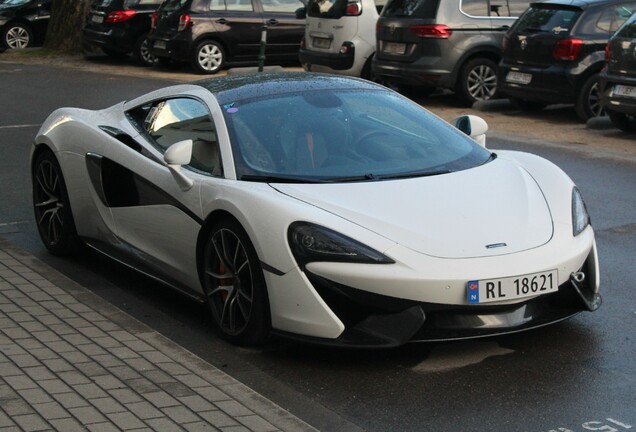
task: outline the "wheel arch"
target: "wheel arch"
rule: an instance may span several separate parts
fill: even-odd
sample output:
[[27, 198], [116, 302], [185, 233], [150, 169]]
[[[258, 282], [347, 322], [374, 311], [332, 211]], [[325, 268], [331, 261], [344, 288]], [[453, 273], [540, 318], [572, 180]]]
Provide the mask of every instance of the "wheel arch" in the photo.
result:
[[29, 45], [32, 45], [35, 41], [35, 35], [34, 30], [32, 26], [29, 21], [20, 17], [17, 17], [12, 19], [5, 24], [4, 23], [2, 31], [0, 35], [1, 39], [1, 44], [6, 46], [5, 43], [5, 37], [6, 33], [11, 26], [11, 25], [20, 24], [24, 26], [29, 32], [32, 39]]
[[[211, 212], [204, 221], [197, 238], [196, 251], [196, 262], [199, 279], [203, 287], [203, 269], [204, 255], [206, 242], [212, 230], [212, 228], [218, 221], [226, 219], [232, 220], [239, 224], [243, 230], [247, 232], [243, 224], [230, 211], [223, 209], [218, 209]], [[252, 242], [251, 236], [248, 236]]]
[[219, 43], [223, 49], [226, 56], [226, 62], [231, 56], [231, 52], [228, 45], [224, 42], [222, 38], [216, 36], [212, 33], [207, 33], [200, 36], [192, 43], [190, 55], [193, 56], [195, 52], [199, 45], [203, 42], [209, 41]]
[[461, 72], [466, 64], [470, 61], [476, 58], [486, 58], [494, 62], [498, 66], [499, 63], [502, 57], [500, 52], [491, 47], [479, 47], [468, 51], [462, 56], [456, 64], [453, 70], [453, 74], [452, 85], [454, 88], [457, 85]]

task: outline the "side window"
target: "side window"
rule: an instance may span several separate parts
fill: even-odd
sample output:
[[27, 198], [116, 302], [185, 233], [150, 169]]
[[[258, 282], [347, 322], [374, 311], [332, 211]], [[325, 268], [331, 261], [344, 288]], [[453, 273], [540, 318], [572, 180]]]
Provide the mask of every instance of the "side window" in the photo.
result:
[[490, 2], [491, 6], [490, 7], [490, 16], [515, 17], [519, 17], [529, 6], [529, 1], [525, 0], [495, 0]]
[[614, 7], [614, 18], [612, 22], [610, 27], [610, 31], [612, 34], [618, 30], [618, 28], [624, 24], [636, 10], [636, 3], [630, 3], [626, 4], [618, 5]]
[[222, 175], [222, 168], [215, 126], [205, 105], [197, 100], [188, 98], [177, 98], [156, 102], [139, 107], [128, 112], [128, 117], [137, 127], [148, 135], [152, 144], [163, 154], [172, 144], [188, 139], [193, 139], [193, 151], [191, 163], [187, 166], [197, 171], [218, 176]]
[[589, 10], [582, 15], [575, 30], [577, 36], [585, 36], [609, 38], [609, 35], [613, 12], [614, 7], [608, 7], [598, 10]]
[[636, 38], [636, 15], [628, 24], [623, 27], [619, 33], [620, 37], [627, 38]]
[[264, 13], [295, 13], [300, 8], [304, 7], [303, 3], [299, 0], [262, 0], [262, 5]]
[[225, 11], [246, 12], [255, 11], [251, 0], [211, 0], [209, 6], [209, 10], [216, 11]]
[[489, 16], [488, 7], [489, 2], [486, 0], [463, 0], [460, 7], [463, 12], [468, 15], [473, 16], [480, 16], [482, 17]]

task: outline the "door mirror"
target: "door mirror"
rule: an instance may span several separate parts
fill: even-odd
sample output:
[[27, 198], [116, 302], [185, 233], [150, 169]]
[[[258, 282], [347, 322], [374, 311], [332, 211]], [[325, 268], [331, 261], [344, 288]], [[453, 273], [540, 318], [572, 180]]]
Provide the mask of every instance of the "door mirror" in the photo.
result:
[[190, 139], [184, 140], [171, 145], [166, 151], [164, 155], [164, 160], [173, 176], [181, 188], [185, 191], [190, 189], [193, 185], [193, 181], [181, 172], [181, 167], [190, 163], [192, 158], [193, 144], [193, 140]]
[[486, 135], [485, 135], [488, 130], [488, 126], [485, 120], [480, 117], [472, 115], [464, 115], [466, 116], [461, 116], [455, 119], [454, 124], [456, 128], [472, 138], [483, 147], [485, 147]]
[[307, 11], [306, 7], [303, 7], [296, 9], [295, 14], [297, 19], [306, 19], [306, 13]]

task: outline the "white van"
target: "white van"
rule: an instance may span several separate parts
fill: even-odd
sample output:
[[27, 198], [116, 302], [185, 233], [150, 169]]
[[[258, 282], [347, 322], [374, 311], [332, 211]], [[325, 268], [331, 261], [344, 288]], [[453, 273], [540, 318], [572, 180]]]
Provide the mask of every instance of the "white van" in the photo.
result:
[[308, 71], [339, 74], [362, 77], [366, 79], [372, 79], [371, 61], [376, 49], [376, 24], [381, 10], [386, 0], [319, 0], [309, 0], [307, 6], [305, 35], [299, 53], [299, 59], [304, 69]]

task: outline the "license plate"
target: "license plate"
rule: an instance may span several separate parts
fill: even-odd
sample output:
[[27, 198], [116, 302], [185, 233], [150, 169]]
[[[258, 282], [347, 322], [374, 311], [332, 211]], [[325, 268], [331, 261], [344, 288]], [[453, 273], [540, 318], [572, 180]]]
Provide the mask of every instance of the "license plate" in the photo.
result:
[[531, 82], [532, 78], [532, 74], [523, 73], [514, 71], [509, 71], [506, 77], [506, 81], [509, 82], [527, 85]]
[[619, 85], [615, 85], [614, 87], [613, 94], [615, 95], [627, 97], [636, 98], [636, 87], [630, 86]]
[[402, 55], [405, 53], [406, 49], [406, 44], [404, 43], [386, 42], [384, 45], [383, 50], [385, 53]]
[[97, 23], [99, 24], [103, 22], [104, 21], [104, 17], [99, 15], [93, 15], [91, 19], [91, 20], [93, 23]]
[[331, 41], [330, 39], [322, 38], [318, 38], [314, 37], [313, 40], [313, 47], [322, 49], [326, 49], [330, 48]]
[[501, 301], [511, 300], [545, 294], [558, 291], [558, 275], [557, 270], [551, 270], [549, 271], [505, 278], [469, 281], [467, 285], [467, 298], [469, 304], [480, 304]]
[[155, 41], [153, 47], [157, 49], [166, 49], [166, 42], [164, 41]]

